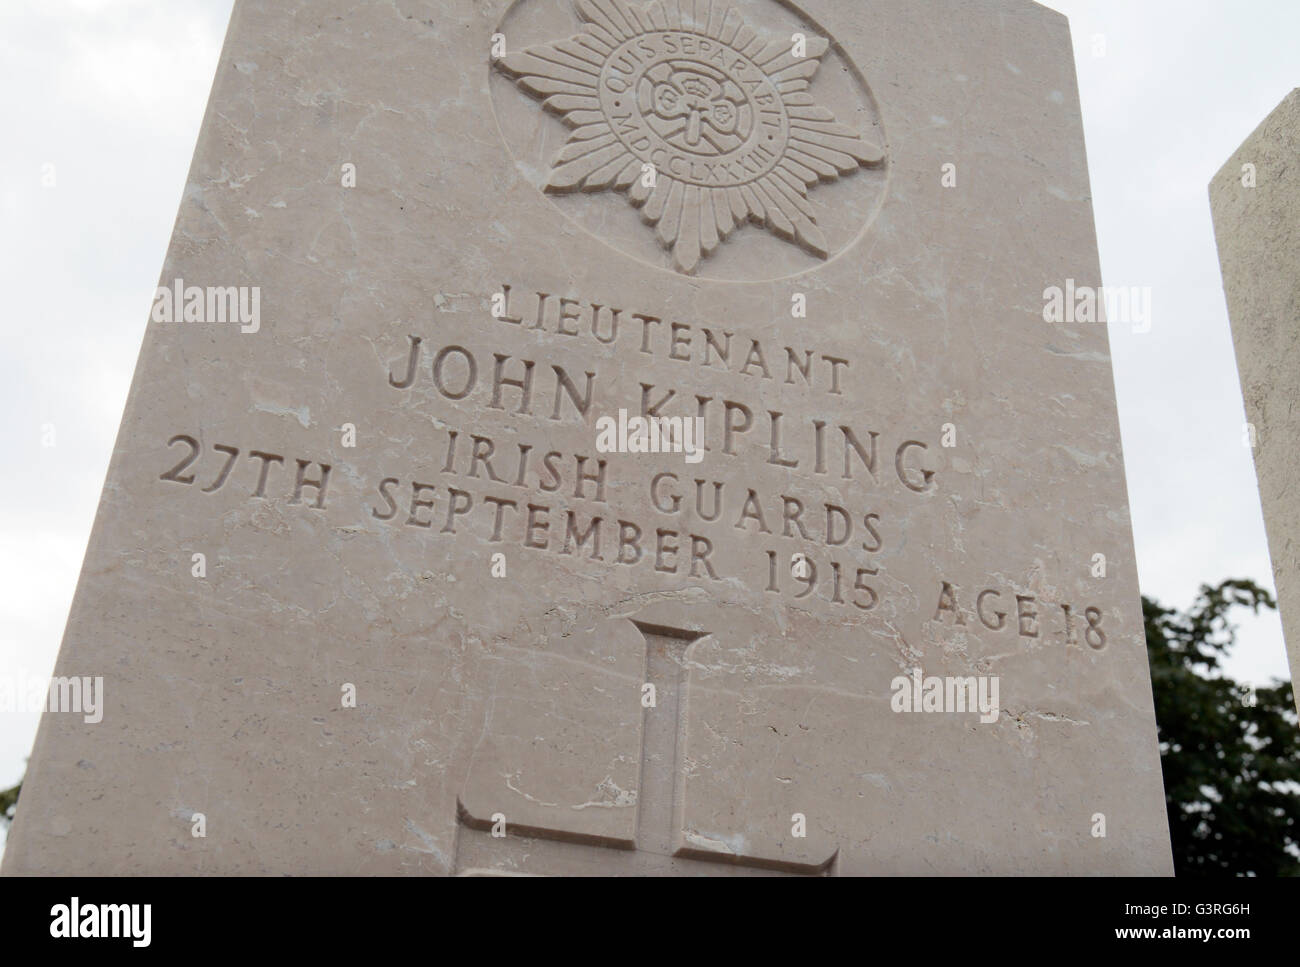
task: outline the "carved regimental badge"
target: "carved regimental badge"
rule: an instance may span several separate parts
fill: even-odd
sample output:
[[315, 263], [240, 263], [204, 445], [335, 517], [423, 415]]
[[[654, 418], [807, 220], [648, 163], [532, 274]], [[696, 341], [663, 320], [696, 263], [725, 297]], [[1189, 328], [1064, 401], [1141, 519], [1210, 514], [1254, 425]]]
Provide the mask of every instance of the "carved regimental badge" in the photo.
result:
[[841, 123], [815, 100], [809, 85], [830, 45], [826, 39], [809, 35], [761, 38], [725, 0], [658, 0], [638, 7], [624, 0], [575, 0], [584, 27], [576, 37], [507, 54], [496, 65], [573, 129], [545, 187], [549, 192], [622, 191], [673, 254], [676, 268], [689, 274], [742, 224], [755, 223], [825, 259], [829, 247], [808, 198], [809, 188], [884, 162], [884, 150]]

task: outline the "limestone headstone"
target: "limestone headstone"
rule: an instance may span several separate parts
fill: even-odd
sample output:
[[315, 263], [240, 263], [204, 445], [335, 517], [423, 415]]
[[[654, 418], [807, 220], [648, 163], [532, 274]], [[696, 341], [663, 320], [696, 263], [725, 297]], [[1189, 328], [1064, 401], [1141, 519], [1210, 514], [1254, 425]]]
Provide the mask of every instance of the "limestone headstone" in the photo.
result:
[[1300, 420], [1294, 409], [1300, 394], [1300, 89], [1293, 90], [1232, 156], [1211, 182], [1210, 195], [1227, 300], [1248, 422], [1242, 441], [1253, 448], [1276, 586], [1293, 681], [1300, 680], [1300, 498], [1295, 489], [1300, 473]]
[[1025, 0], [932, 4], [765, 0], [398, 0], [388, 3], [237, 2], [56, 672], [103, 679], [103, 721], [58, 710], [44, 716], [5, 862], [6, 872], [863, 874], [868, 873], [1169, 873], [1171, 863], [1106, 330], [1083, 313], [1045, 322], [1045, 290], [1100, 285], [1070, 34], [1065, 17]]

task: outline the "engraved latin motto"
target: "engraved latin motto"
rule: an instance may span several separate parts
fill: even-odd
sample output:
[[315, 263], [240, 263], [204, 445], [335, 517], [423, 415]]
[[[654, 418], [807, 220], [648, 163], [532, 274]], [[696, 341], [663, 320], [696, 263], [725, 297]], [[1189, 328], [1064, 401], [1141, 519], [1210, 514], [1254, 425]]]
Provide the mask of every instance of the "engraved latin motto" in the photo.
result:
[[[877, 113], [857, 70], [843, 62], [826, 83], [813, 83], [827, 57], [845, 60], [824, 33], [777, 0], [659, 0], [641, 5], [624, 0], [577, 0], [572, 4], [579, 32], [566, 38], [555, 12], [568, 6], [565, 0], [517, 0], [498, 33], [506, 49], [494, 61], [494, 72], [511, 80], [530, 101], [561, 120], [566, 140], [555, 150], [555, 120], [547, 120], [541, 136], [521, 141], [518, 126], [501, 117], [503, 133], [525, 171], [545, 172], [538, 186], [551, 196], [623, 194], [652, 232], [673, 271], [693, 275], [733, 237], [749, 226], [800, 250], [802, 262], [767, 258], [768, 249], [754, 249], [751, 269], [767, 277], [808, 269], [838, 254], [860, 236], [883, 195], [886, 156]], [[587, 229], [622, 249], [608, 234], [608, 212], [586, 224]], [[833, 199], [819, 200], [814, 188], [853, 182]], [[537, 11], [532, 21], [516, 11]], [[572, 217], [579, 207], [561, 209]]]
[[770, 174], [786, 154], [789, 144], [790, 117], [772, 79], [740, 52], [713, 46], [712, 64], [684, 56], [681, 34], [654, 31], [623, 43], [602, 67], [599, 83], [600, 106], [615, 140], [627, 153], [691, 186], [727, 188], [750, 184]]

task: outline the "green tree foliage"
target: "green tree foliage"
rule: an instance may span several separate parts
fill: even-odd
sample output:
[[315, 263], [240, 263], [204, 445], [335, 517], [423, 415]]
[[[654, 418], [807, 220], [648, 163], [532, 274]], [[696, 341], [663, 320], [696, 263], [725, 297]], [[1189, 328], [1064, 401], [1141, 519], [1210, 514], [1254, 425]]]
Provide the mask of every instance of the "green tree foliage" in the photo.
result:
[[1290, 683], [1252, 690], [1222, 675], [1222, 662], [1236, 642], [1235, 627], [1227, 620], [1233, 607], [1277, 608], [1268, 591], [1247, 580], [1228, 580], [1216, 587], [1204, 586], [1189, 611], [1179, 614], [1143, 597], [1144, 617], [1160, 743], [1167, 807], [1176, 873], [1181, 876], [1266, 875], [1300, 875], [1300, 732]]
[[0, 823], [8, 823], [12, 820], [21, 787], [21, 782], [17, 785], [7, 790], [0, 790]]

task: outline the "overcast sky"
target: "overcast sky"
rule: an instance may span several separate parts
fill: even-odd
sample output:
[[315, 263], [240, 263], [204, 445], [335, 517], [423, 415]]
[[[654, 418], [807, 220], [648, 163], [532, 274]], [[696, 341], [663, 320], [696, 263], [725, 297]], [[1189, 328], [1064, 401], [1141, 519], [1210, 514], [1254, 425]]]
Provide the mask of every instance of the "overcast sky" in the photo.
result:
[[[0, 453], [0, 675], [19, 680], [51, 673], [160, 269], [173, 225], [231, 7], [231, 0], [3, 0], [0, 17], [0, 273], [6, 316], [0, 354]], [[1243, 410], [1207, 200], [1208, 180], [1300, 78], [1300, 4], [1293, 0], [1055, 0], [1049, 4], [1072, 18], [1104, 278], [1107, 284], [1152, 287], [1154, 327], [1144, 336], [1114, 324], [1111, 336], [1142, 590], [1167, 605], [1187, 606], [1201, 583], [1249, 576], [1273, 587], [1251, 454], [1242, 444]], [[1247, 622], [1231, 674], [1260, 684], [1287, 673], [1279, 621], [1270, 616]], [[33, 713], [0, 711], [0, 789], [20, 779], [38, 721]], [[1094, 56], [1095, 36], [1104, 35], [1104, 56]]]

